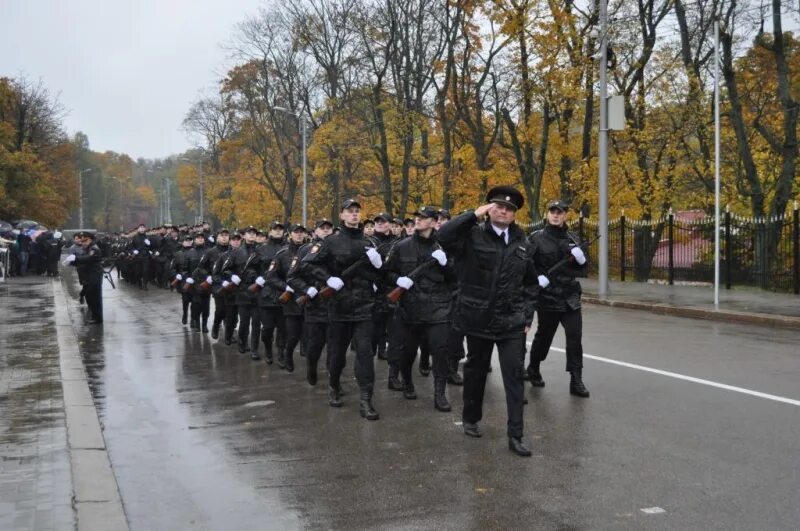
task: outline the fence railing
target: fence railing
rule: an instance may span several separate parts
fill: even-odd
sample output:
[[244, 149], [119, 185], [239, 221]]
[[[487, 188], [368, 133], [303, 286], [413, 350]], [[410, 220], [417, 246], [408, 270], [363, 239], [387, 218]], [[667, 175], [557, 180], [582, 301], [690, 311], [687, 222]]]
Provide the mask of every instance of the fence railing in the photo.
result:
[[[608, 223], [609, 277], [625, 281], [661, 280], [671, 284], [682, 281], [705, 282], [712, 283], [714, 278], [714, 218], [710, 216], [692, 216], [685, 214], [671, 214], [662, 219], [645, 221], [629, 219], [623, 216]], [[746, 218], [726, 212], [721, 218], [720, 231], [720, 254], [721, 282], [728, 290], [734, 285], [749, 285], [771, 290], [800, 294], [800, 210], [795, 209], [787, 216], [759, 219]], [[594, 238], [598, 232], [597, 220], [581, 217], [569, 227], [585, 240]], [[596, 274], [598, 249], [595, 244], [587, 251], [590, 257], [589, 276]], [[528, 233], [543, 228], [544, 221], [532, 224], [522, 225]]]

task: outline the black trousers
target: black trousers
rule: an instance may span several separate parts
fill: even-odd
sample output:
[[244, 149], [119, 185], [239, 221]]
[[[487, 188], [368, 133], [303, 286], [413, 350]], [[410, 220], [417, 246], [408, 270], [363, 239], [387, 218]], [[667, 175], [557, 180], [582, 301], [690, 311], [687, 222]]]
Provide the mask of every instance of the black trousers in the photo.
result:
[[187, 293], [182, 290], [182, 288], [178, 288], [181, 289], [182, 308], [182, 312], [184, 316], [188, 316], [189, 309], [193, 299], [193, 295], [191, 293]]
[[[530, 357], [531, 364], [540, 362], [546, 359], [559, 323], [564, 327], [566, 341], [566, 372], [582, 371], [583, 363], [582, 332], [582, 314], [580, 309], [566, 312], [553, 312], [536, 310], [538, 325], [531, 348]], [[528, 370], [532, 370], [530, 364]]]
[[456, 366], [459, 361], [464, 357], [464, 342], [465, 334], [455, 326], [451, 326], [449, 331], [448, 338], [449, 359], [451, 364], [455, 362]]
[[[260, 309], [256, 303], [251, 304], [241, 304], [237, 305], [239, 318], [239, 328], [238, 337], [240, 344], [247, 346], [249, 339], [251, 352], [257, 352], [259, 340], [260, 322]], [[250, 332], [252, 326], [252, 337]]]
[[391, 326], [392, 314], [393, 313], [380, 311], [373, 314], [373, 325], [372, 348], [374, 353], [384, 353], [386, 350], [387, 334], [388, 327]]
[[430, 324], [415, 324], [403, 323], [403, 354], [400, 367], [404, 382], [410, 385], [412, 381], [412, 367], [418, 348], [422, 345], [426, 346], [422, 352], [429, 352], [433, 357], [433, 368], [434, 378], [445, 380], [448, 374], [447, 358], [448, 354], [448, 342], [447, 344], [449, 322]]
[[224, 297], [214, 295], [214, 303], [215, 309], [213, 321], [213, 326], [218, 326], [224, 321], [226, 316], [226, 311], [231, 307], [225, 305], [224, 301]]
[[[273, 339], [275, 331], [283, 320], [282, 308], [277, 306], [263, 306], [259, 308], [260, 322], [260, 338], [263, 342], [265, 347], [265, 351], [268, 357], [271, 357], [273, 352]], [[251, 348], [255, 352], [257, 348], [259, 331], [254, 327], [253, 332], [255, 340], [255, 346]], [[283, 354], [279, 347], [279, 354]]]
[[507, 434], [511, 437], [523, 437], [523, 404], [524, 396], [523, 365], [525, 349], [525, 336], [521, 331], [518, 335], [508, 338], [496, 340], [467, 335], [467, 360], [464, 366], [463, 408], [462, 421], [468, 423], [478, 423], [482, 418], [482, 406], [488, 369], [490, 365], [493, 347], [497, 346], [506, 398], [508, 420], [507, 425]]
[[303, 319], [302, 315], [284, 315], [284, 319], [286, 330], [286, 343], [284, 352], [284, 356], [287, 362], [293, 364], [293, 357], [294, 351], [301, 339], [303, 328]]
[[90, 313], [91, 318], [102, 323], [103, 319], [102, 290], [102, 279], [98, 282], [89, 283], [84, 285], [84, 297]]
[[225, 304], [224, 331], [224, 338], [229, 341], [231, 341], [233, 337], [233, 332], [237, 325], [238, 321], [238, 306], [234, 304]]
[[191, 319], [196, 322], [202, 320], [202, 324], [205, 326], [208, 320], [210, 311], [210, 294], [195, 294], [192, 299], [191, 308]]
[[[303, 327], [304, 347], [309, 370], [310, 369], [316, 370], [317, 365], [326, 342], [328, 330], [328, 323], [320, 322], [306, 322]], [[327, 355], [326, 368], [330, 371], [330, 354]]]
[[403, 321], [396, 312], [389, 322], [388, 331], [388, 336], [387, 359], [389, 366], [391, 366], [399, 368], [403, 358], [404, 346], [404, 334]]
[[346, 355], [348, 346], [352, 340], [356, 349], [355, 364], [355, 371], [356, 379], [361, 390], [371, 392], [374, 386], [374, 368], [372, 348], [372, 340], [373, 324], [371, 320], [356, 322], [331, 322], [328, 326], [328, 350], [330, 358], [330, 376], [329, 381], [331, 386], [338, 388], [340, 384], [340, 378], [346, 364]]

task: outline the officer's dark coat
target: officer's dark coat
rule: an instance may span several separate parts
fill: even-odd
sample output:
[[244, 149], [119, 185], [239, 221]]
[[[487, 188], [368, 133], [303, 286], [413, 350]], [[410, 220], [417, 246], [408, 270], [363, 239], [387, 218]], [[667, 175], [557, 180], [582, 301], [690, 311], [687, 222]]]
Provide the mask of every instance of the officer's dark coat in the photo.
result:
[[[546, 289], [539, 289], [536, 305], [537, 309], [547, 311], [563, 312], [580, 309], [581, 305], [581, 286], [576, 277], [581, 276], [587, 267], [587, 263], [580, 266], [571, 259], [566, 264], [547, 276], [551, 283]], [[540, 274], [544, 274], [553, 266], [565, 257], [570, 257], [571, 247], [580, 243], [579, 237], [563, 228], [547, 224], [544, 229], [534, 232], [529, 238], [529, 244], [534, 266]]]

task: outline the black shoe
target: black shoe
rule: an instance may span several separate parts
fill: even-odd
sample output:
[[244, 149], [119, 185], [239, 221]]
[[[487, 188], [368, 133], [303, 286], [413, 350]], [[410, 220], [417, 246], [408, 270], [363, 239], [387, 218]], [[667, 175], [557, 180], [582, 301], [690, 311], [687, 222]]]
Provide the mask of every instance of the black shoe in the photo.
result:
[[190, 321], [190, 329], [196, 332], [198, 332], [200, 331], [200, 327], [199, 320], [194, 320]]
[[[79, 304], [82, 305], [84, 304], [84, 300], [85, 300], [83, 295], [80, 295], [79, 300]], [[184, 317], [184, 325], [185, 323], [185, 315]]]
[[188, 324], [187, 323], [187, 315], [185, 314], [182, 315], [181, 323], [184, 325]]
[[389, 359], [387, 357], [385, 345], [379, 345], [378, 347], [377, 354], [377, 358], [380, 360], [385, 360]]
[[257, 361], [261, 359], [261, 358], [257, 351], [251, 351], [250, 355], [250, 359], [254, 361]]
[[388, 383], [388, 389], [395, 391], [403, 391], [404, 387], [403, 383], [399, 380], [399, 368], [390, 364], [389, 370]]
[[419, 372], [422, 376], [426, 377], [431, 373], [430, 360], [426, 357], [421, 357], [419, 365]]
[[244, 342], [240, 339], [238, 342], [238, 347], [239, 353], [243, 354], [246, 353], [247, 349], [247, 348]]
[[204, 333], [208, 333], [209, 331], [208, 327], [206, 322], [203, 322], [202, 325], [202, 332]]
[[286, 369], [286, 365], [285, 360], [283, 355], [279, 355], [277, 360], [277, 364], [279, 368], [284, 369]]
[[336, 407], [338, 408], [343, 406], [343, 402], [341, 398], [341, 393], [340, 388], [329, 386], [329, 397], [328, 402], [331, 407]]
[[482, 437], [482, 433], [477, 423], [471, 423], [463, 422], [463, 428], [464, 434], [471, 437], [478, 438]]
[[437, 379], [434, 383], [434, 406], [437, 411], [448, 412], [452, 409], [445, 392], [446, 388], [446, 379]]
[[380, 418], [378, 412], [374, 408], [371, 402], [371, 392], [366, 390], [362, 390], [360, 394], [360, 408], [359, 406], [360, 415], [367, 420], [377, 420]]
[[295, 369], [293, 361], [294, 360], [290, 358], [286, 358], [285, 368], [287, 372], [292, 373], [293, 373]]
[[103, 322], [102, 320], [94, 319], [94, 318], [86, 321], [86, 324], [102, 324]]
[[529, 377], [530, 382], [533, 387], [545, 387], [545, 382], [542, 377], [541, 373], [527, 371], [527, 374]]
[[273, 363], [273, 356], [272, 352], [268, 351], [265, 354], [265, 360], [268, 365], [272, 365]]
[[212, 325], [211, 334], [212, 339], [218, 339], [220, 326], [218, 323], [216, 323]]
[[582, 375], [580, 371], [576, 371], [571, 373], [572, 376], [569, 389], [570, 390], [570, 394], [584, 398], [588, 398], [590, 394], [588, 390], [582, 381]]
[[463, 386], [463, 379], [456, 369], [448, 374], [447, 381], [448, 384], [458, 386]]
[[232, 343], [232, 338], [225, 337], [224, 339], [224, 343], [226, 346], [230, 346]]
[[532, 453], [524, 444], [520, 438], [513, 437], [509, 437], [509, 449], [514, 453], [519, 456], [526, 457], [531, 457]]
[[414, 388], [413, 384], [406, 383], [403, 389], [403, 397], [408, 400], [417, 400], [417, 395]]

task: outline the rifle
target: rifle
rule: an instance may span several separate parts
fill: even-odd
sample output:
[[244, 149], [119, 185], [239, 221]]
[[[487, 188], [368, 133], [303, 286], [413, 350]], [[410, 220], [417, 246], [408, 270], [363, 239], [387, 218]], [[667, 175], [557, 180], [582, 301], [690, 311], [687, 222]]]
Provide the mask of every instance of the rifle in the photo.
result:
[[[226, 287], [222, 288], [221, 293], [228, 294], [238, 287], [233, 282], [229, 282], [231, 283]], [[242, 269], [243, 274], [252, 260], [256, 255], [254, 251], [253, 253], [249, 255], [247, 260]], [[224, 264], [223, 269], [224, 271]]]
[[[350, 277], [368, 261], [368, 257], [364, 255], [355, 262], [349, 266], [341, 273], [340, 278], [343, 280]], [[319, 293], [323, 298], [328, 299], [332, 298], [335, 294], [337, 290], [335, 290], [329, 286], [325, 286]]]
[[[414, 280], [416, 276], [429, 267], [439, 262], [434, 258], [429, 258], [429, 259], [416, 267], [406, 276]], [[397, 285], [387, 296], [387, 299], [391, 302], [395, 303], [400, 299], [407, 290]]]
[[[567, 256], [557, 262], [552, 266], [545, 272], [545, 276], [549, 279], [550, 275], [558, 270], [565, 265], [571, 261], [574, 261], [574, 258], [571, 253], [568, 253]], [[594, 243], [600, 239], [600, 234], [592, 240], [579, 245], [578, 246], [582, 248], [587, 248]]]
[[279, 298], [279, 302], [283, 303], [281, 304], [285, 304], [288, 303], [291, 299], [293, 294], [294, 293], [287, 290], [283, 292]]

